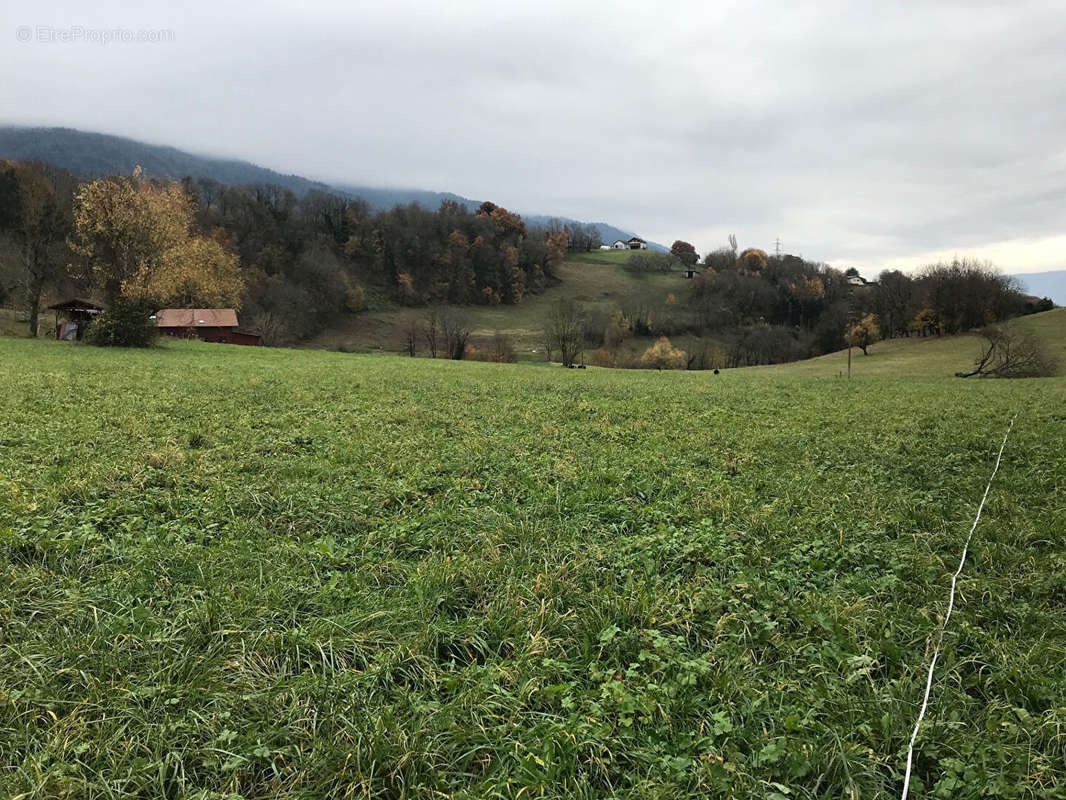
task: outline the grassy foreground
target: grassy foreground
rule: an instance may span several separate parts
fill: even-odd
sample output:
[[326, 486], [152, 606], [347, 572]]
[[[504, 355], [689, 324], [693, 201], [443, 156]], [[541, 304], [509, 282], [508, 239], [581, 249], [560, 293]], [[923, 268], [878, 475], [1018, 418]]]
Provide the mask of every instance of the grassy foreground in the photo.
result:
[[584, 371], [173, 343], [153, 352], [112, 352], [54, 342], [0, 339], [0, 796], [27, 798], [614, 797], [877, 798], [898, 796], [907, 742], [921, 696], [932, 634], [945, 608], [947, 587], [1010, 416], [1019, 414], [973, 545], [919, 745], [915, 797], [1066, 797], [1066, 452], [1066, 381], [815, 380], [745, 370], [712, 374]]

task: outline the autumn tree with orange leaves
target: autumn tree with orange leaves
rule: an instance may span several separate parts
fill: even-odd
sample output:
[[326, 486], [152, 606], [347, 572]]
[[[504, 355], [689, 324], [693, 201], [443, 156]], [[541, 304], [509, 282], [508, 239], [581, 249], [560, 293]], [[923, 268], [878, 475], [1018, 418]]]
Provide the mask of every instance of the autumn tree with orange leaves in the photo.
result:
[[757, 248], [750, 248], [743, 251], [738, 258], [738, 266], [750, 272], [758, 273], [765, 269], [768, 263], [768, 256], [765, 251]]

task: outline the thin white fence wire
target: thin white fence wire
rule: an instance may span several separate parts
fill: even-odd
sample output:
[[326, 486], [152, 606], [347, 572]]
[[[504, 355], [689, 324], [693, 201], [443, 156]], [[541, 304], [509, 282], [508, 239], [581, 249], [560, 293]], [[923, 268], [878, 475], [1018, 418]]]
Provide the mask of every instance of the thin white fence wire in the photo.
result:
[[901, 800], [907, 799], [912, 772], [914, 749], [920, 726], [927, 710], [936, 664], [941, 651], [945, 634], [954, 606], [957, 581], [963, 569], [971, 541], [978, 524], [993, 481], [998, 471], [1006, 443], [1014, 424], [1017, 414], [1014, 415], [1009, 424], [998, 453], [995, 465], [979, 505], [975, 519], [965, 542], [958, 567], [951, 579], [948, 608], [939, 628], [937, 640], [929, 666], [923, 701], [909, 742], [904, 782], [902, 791]]

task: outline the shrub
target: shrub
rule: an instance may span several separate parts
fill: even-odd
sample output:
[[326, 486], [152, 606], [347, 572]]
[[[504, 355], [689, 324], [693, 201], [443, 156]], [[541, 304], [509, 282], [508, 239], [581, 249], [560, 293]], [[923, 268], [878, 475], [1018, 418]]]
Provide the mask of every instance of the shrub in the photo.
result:
[[602, 347], [592, 352], [588, 362], [594, 366], [603, 367], [615, 367], [615, 358], [613, 353], [604, 347]]
[[621, 311], [616, 311], [611, 316], [604, 329], [603, 342], [604, 346], [609, 350], [614, 350], [631, 334], [631, 324]]
[[[1037, 313], [1052, 310], [1056, 307], [1054, 303], [1048, 296], [1038, 300], [1029, 300], [1025, 303], [1024, 314]], [[2, 302], [2, 296], [3, 290], [0, 286], [0, 302]]]
[[668, 254], [650, 251], [639, 251], [629, 256], [625, 264], [625, 269], [637, 273], [669, 272], [679, 263], [676, 258]]
[[497, 330], [491, 342], [486, 345], [478, 346], [471, 344], [466, 344], [463, 359], [468, 360], [498, 363], [515, 363], [517, 359], [512, 341], [509, 336]]
[[719, 346], [712, 344], [706, 344], [690, 353], [687, 359], [687, 369], [692, 370], [708, 370], [719, 369], [725, 366], [725, 354]]
[[923, 336], [935, 333], [939, 335], [940, 331], [939, 326], [935, 312], [928, 307], [924, 307], [917, 312], [911, 321], [908, 326], [910, 331], [916, 335]]
[[780, 363], [803, 359], [809, 348], [805, 338], [800, 338], [796, 331], [782, 326], [768, 326], [764, 325], [743, 330], [730, 344], [726, 357], [726, 367], [736, 367]]
[[687, 357], [685, 352], [673, 346], [666, 336], [660, 338], [642, 354], [640, 360], [641, 366], [646, 368], [665, 369], [684, 369], [687, 364]]
[[704, 259], [704, 265], [718, 272], [736, 267], [737, 256], [736, 252], [729, 248], [719, 248], [707, 254]]
[[606, 343], [604, 336], [605, 331], [610, 322], [610, 317], [607, 312], [599, 310], [590, 310], [585, 313], [583, 331], [584, 343], [590, 346], [598, 346]]
[[348, 311], [353, 313], [357, 313], [366, 309], [366, 298], [364, 289], [360, 286], [353, 286], [346, 291], [345, 300], [345, 304]]
[[88, 344], [99, 346], [138, 347], [149, 347], [154, 345], [158, 337], [158, 329], [152, 316], [155, 310], [154, 305], [145, 300], [121, 298], [112, 303], [111, 308], [94, 320], [86, 333], [85, 340]]
[[619, 369], [638, 369], [644, 367], [637, 355], [627, 348], [620, 348], [612, 350], [602, 347], [592, 353], [588, 362], [594, 366]]

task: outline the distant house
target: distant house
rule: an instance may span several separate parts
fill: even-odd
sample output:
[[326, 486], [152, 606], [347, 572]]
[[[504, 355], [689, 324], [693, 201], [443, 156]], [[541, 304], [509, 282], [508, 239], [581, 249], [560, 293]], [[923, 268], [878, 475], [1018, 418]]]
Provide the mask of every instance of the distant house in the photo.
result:
[[104, 308], [89, 301], [76, 298], [49, 306], [48, 309], [55, 311], [55, 335], [57, 340], [72, 341], [81, 340], [90, 322], [97, 316], [104, 312]]
[[849, 286], [865, 286], [869, 283], [862, 277], [857, 269], [852, 266], [843, 272]]
[[684, 277], [687, 279], [692, 279], [697, 275], [697, 270], [693, 267], [685, 267], [684, 272]]
[[235, 310], [231, 309], [164, 309], [157, 312], [155, 320], [161, 334], [180, 339], [197, 339], [202, 341], [246, 345], [258, 345], [260, 340], [258, 335], [240, 331]]
[[639, 237], [634, 236], [625, 243], [629, 249], [636, 250], [642, 250], [647, 249], [647, 242]]
[[614, 249], [624, 250], [629, 248], [628, 242], [624, 240], [616, 240], [611, 247]]

